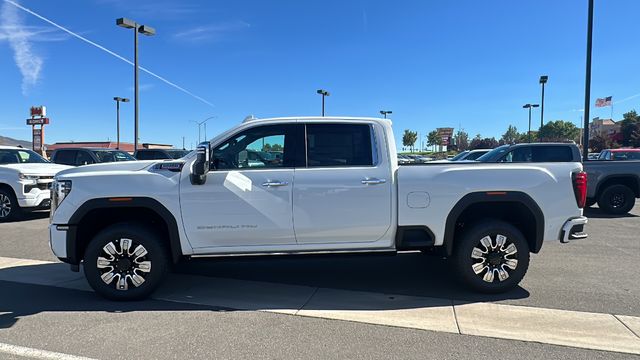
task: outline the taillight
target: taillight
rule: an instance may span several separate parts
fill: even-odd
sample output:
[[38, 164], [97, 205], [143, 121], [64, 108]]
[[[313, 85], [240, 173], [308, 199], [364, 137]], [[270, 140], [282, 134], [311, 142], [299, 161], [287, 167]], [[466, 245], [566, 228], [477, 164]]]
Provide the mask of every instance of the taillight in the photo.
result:
[[582, 171], [573, 174], [573, 184], [574, 192], [577, 204], [579, 208], [584, 208], [586, 203], [587, 187], [587, 174]]

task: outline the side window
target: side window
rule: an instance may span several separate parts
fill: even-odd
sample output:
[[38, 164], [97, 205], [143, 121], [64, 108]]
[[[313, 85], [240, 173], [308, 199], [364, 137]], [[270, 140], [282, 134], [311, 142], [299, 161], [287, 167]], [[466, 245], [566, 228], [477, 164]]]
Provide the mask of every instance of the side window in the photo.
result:
[[94, 162], [91, 156], [85, 151], [78, 151], [77, 154], [75, 165], [81, 166], [82, 165], [93, 164]]
[[219, 170], [240, 169], [257, 169], [291, 167], [295, 166], [295, 151], [294, 144], [295, 124], [275, 125], [259, 126], [245, 131], [233, 137], [217, 147], [213, 150], [212, 163], [212, 167]]
[[531, 147], [527, 146], [523, 146], [515, 149], [506, 154], [500, 162], [531, 162], [532, 160]]
[[533, 162], [570, 162], [573, 160], [573, 156], [571, 147], [567, 146], [536, 146], [531, 149]]
[[136, 153], [136, 158], [139, 160], [149, 160], [153, 158], [149, 155], [151, 155], [149, 151], [138, 151], [137, 155]]
[[370, 166], [374, 165], [371, 127], [366, 124], [306, 124], [307, 142], [307, 167], [333, 167], [356, 166]]
[[59, 164], [75, 166], [76, 164], [76, 155], [77, 151], [73, 150], [58, 150], [55, 155], [54, 162]]

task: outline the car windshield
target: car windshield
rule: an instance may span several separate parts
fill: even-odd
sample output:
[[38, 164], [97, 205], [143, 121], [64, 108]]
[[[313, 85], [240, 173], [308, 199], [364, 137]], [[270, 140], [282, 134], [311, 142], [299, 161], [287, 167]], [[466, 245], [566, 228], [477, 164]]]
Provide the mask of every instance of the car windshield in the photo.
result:
[[45, 159], [34, 151], [28, 150], [0, 149], [0, 164], [11, 164], [34, 163], [49, 163], [49, 161]]
[[114, 151], [108, 150], [100, 150], [93, 152], [96, 156], [100, 162], [113, 162], [128, 161], [132, 161], [137, 160], [126, 152], [122, 151], [112, 150]]
[[506, 153], [510, 146], [511, 145], [504, 145], [497, 147], [476, 159], [476, 161], [482, 162], [486, 162], [491, 161], [497, 158], [503, 154]]
[[469, 153], [469, 151], [465, 151], [461, 152], [449, 160], [453, 161], [457, 161], [464, 157], [465, 155]]
[[168, 150], [167, 152], [169, 156], [173, 159], [178, 159], [183, 157], [190, 153], [192, 151], [186, 150]]

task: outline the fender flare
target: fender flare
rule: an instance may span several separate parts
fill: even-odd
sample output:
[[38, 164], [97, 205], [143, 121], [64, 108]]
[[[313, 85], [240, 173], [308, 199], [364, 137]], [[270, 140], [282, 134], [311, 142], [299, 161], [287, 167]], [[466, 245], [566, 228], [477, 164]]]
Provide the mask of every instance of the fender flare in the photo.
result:
[[534, 242], [529, 250], [534, 253], [538, 253], [541, 249], [544, 237], [545, 222], [543, 212], [535, 201], [528, 195], [522, 192], [510, 191], [491, 191], [489, 192], [476, 192], [470, 193], [461, 198], [452, 209], [446, 220], [443, 246], [444, 246], [446, 256], [451, 256], [453, 251], [455, 227], [459, 217], [469, 206], [479, 203], [496, 202], [506, 202], [519, 203], [525, 206], [533, 215], [536, 222], [535, 227], [536, 230]]
[[159, 215], [166, 223], [168, 230], [168, 239], [173, 262], [177, 263], [183, 255], [180, 240], [177, 221], [170, 211], [158, 201], [152, 198], [144, 197], [126, 197], [127, 201], [113, 201], [114, 197], [108, 198], [98, 198], [89, 200], [82, 204], [74, 213], [69, 220], [69, 228], [66, 239], [67, 255], [66, 263], [75, 264], [79, 264], [81, 259], [79, 258], [78, 251], [77, 229], [81, 219], [91, 211], [96, 209], [113, 208], [128, 208], [135, 207], [148, 209]]

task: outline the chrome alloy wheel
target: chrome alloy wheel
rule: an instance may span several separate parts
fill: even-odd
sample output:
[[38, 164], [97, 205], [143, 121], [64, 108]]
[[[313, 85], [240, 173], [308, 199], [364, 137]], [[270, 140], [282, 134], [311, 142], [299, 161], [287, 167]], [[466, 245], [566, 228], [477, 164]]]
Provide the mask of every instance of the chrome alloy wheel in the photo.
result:
[[0, 194], [0, 218], [7, 218], [11, 212], [12, 208], [11, 200], [8, 196], [4, 194]]
[[128, 290], [130, 284], [139, 287], [144, 283], [148, 274], [151, 270], [151, 262], [146, 257], [148, 253], [144, 246], [138, 245], [134, 248], [134, 244], [131, 239], [124, 238], [107, 243], [102, 250], [102, 256], [97, 257], [97, 267], [101, 272], [101, 280], [108, 285], [114, 283], [116, 289], [124, 291]]
[[497, 234], [494, 241], [489, 235], [483, 237], [472, 251], [471, 257], [478, 261], [472, 265], [473, 272], [479, 276], [486, 282], [493, 283], [497, 275], [498, 280], [501, 282], [507, 280], [510, 272], [516, 269], [518, 264], [517, 255], [517, 248], [505, 235]]

